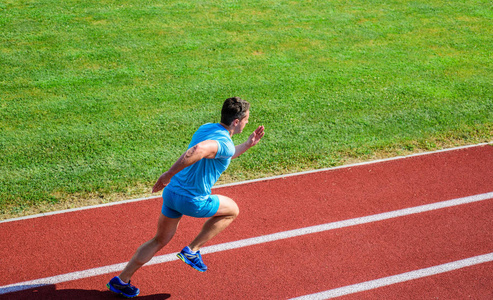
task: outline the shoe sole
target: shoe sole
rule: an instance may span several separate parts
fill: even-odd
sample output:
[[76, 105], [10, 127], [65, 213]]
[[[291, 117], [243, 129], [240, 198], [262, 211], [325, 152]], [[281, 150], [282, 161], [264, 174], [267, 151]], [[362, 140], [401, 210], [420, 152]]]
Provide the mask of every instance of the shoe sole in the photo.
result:
[[134, 295], [132, 296], [124, 293], [120, 291], [115, 289], [108, 283], [106, 286], [110, 291], [115, 293], [118, 294], [119, 294], [126, 298], [133, 298], [138, 296], [139, 294]]
[[189, 260], [183, 255], [180, 253], [178, 253], [177, 256], [178, 258], [196, 270], [200, 272], [205, 272], [206, 270], [201, 269], [194, 264], [194, 263]]

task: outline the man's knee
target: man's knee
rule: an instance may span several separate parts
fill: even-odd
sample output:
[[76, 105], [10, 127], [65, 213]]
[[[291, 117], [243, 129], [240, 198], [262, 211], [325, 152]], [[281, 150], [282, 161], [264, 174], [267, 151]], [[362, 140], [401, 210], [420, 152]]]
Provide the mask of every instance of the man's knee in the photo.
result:
[[228, 201], [227, 211], [226, 215], [231, 218], [234, 219], [239, 215], [239, 208], [237, 204], [231, 199], [230, 199], [229, 203]]
[[220, 196], [220, 205], [217, 213], [215, 214], [218, 216], [227, 216], [234, 219], [235, 218], [239, 215], [239, 208], [235, 201], [230, 198], [222, 196]]
[[239, 214], [239, 208], [235, 201], [233, 199], [229, 198], [228, 201], [229, 199], [228, 205], [230, 209], [230, 215], [234, 218], [236, 218]]
[[233, 205], [234, 204], [232, 208], [232, 214], [233, 218], [236, 218], [239, 214], [239, 208], [237, 204], [233, 201]]

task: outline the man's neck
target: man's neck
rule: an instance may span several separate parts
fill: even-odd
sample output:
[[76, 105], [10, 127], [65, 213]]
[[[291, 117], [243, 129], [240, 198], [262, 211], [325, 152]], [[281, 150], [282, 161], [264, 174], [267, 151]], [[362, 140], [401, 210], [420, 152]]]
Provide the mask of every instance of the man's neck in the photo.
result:
[[225, 125], [225, 124], [220, 122], [219, 124], [222, 126], [229, 132], [231, 138], [233, 136], [234, 132], [234, 128], [232, 128], [229, 126]]

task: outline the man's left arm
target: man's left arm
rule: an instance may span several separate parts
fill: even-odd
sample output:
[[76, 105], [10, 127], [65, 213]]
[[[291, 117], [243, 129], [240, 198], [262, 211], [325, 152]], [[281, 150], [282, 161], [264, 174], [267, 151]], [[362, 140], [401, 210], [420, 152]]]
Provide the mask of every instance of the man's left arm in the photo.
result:
[[235, 153], [232, 158], [234, 158], [233, 159], [238, 157], [245, 152], [250, 148], [256, 145], [264, 135], [264, 126], [259, 126], [249, 137], [247, 141], [239, 145], [235, 146]]

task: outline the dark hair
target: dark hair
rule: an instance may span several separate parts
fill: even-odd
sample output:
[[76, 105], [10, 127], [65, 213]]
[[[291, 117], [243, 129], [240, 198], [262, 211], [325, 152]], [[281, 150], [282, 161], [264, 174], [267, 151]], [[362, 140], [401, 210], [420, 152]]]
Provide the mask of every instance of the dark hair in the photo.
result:
[[238, 97], [234, 97], [226, 99], [223, 105], [221, 112], [221, 123], [222, 123], [228, 126], [236, 119], [242, 120], [245, 116], [247, 111], [248, 111], [250, 107], [250, 103]]

